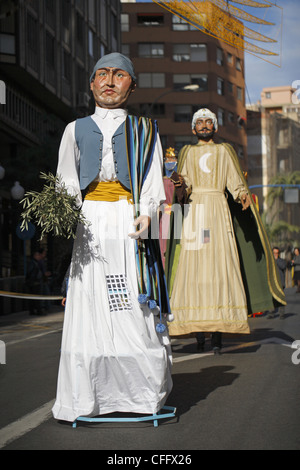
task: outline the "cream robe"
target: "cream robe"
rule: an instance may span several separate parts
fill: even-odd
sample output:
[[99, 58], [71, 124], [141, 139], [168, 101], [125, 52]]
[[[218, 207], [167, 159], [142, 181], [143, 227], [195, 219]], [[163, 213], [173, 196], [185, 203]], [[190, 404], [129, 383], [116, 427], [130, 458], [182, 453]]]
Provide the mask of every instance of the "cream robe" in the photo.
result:
[[239, 200], [240, 195], [246, 191], [241, 180], [225, 147], [212, 143], [192, 146], [184, 163], [181, 173], [187, 183], [192, 189], [189, 205], [185, 207], [185, 212], [182, 233], [180, 258], [173, 286], [171, 298], [171, 308], [175, 319], [169, 326], [170, 335], [180, 335], [196, 332], [212, 332], [249, 333], [246, 298], [240, 270], [239, 258], [229, 208], [226, 200], [225, 187], [229, 190], [235, 200]]

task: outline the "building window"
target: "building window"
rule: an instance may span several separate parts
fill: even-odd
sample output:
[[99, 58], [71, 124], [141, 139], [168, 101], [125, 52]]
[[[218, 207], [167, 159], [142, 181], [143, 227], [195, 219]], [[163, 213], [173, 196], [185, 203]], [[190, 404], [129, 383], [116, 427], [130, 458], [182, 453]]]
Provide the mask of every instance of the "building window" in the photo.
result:
[[118, 46], [118, 21], [117, 16], [113, 13], [111, 12], [110, 20], [111, 26], [111, 38], [112, 50], [115, 51], [117, 50]]
[[175, 151], [179, 152], [182, 148], [183, 146], [188, 145], [191, 143], [191, 137], [189, 136], [179, 136], [175, 135]]
[[178, 31], [185, 31], [192, 30], [196, 30], [198, 29], [188, 23], [184, 20], [175, 15], [173, 15], [172, 18], [172, 29]]
[[61, 2], [61, 12], [60, 12], [62, 24], [62, 40], [67, 44], [71, 43], [70, 42], [70, 33], [71, 13], [71, 7], [70, 3], [66, 2]]
[[149, 114], [151, 110], [151, 114], [157, 116], [164, 116], [165, 114], [165, 104], [163, 103], [154, 103], [156, 104], [148, 103], [142, 103], [140, 106], [140, 114], [144, 116], [150, 115]]
[[150, 58], [154, 58], [163, 57], [164, 55], [164, 44], [160, 43], [142, 43], [138, 45], [138, 53], [139, 57]]
[[46, 16], [46, 21], [48, 25], [55, 29], [55, 24], [56, 6], [56, 2], [53, 0], [46, 0], [45, 4]]
[[71, 56], [64, 48], [63, 52], [62, 65], [62, 75], [65, 80], [70, 83], [71, 81]]
[[217, 91], [218, 95], [224, 95], [224, 80], [221, 78], [217, 78]]
[[266, 100], [267, 99], [271, 99], [271, 92], [266, 92], [265, 95]]
[[219, 48], [217, 48], [217, 56], [216, 61], [218, 65], [222, 66], [223, 64], [223, 50]]
[[179, 89], [192, 84], [198, 85], [198, 91], [207, 91], [208, 89], [208, 84], [207, 75], [205, 74], [175, 74], [173, 77], [173, 84], [175, 89]]
[[5, 54], [14, 55], [15, 53], [15, 36], [12, 34], [4, 34], [0, 33], [0, 52], [1, 54]]
[[207, 61], [207, 48], [206, 44], [175, 44], [173, 47], [173, 60], [179, 62], [187, 61], [196, 62], [200, 62]]
[[241, 87], [237, 87], [237, 99], [241, 101], [243, 101], [243, 91]]
[[231, 65], [233, 65], [233, 55], [231, 53], [227, 53], [227, 63]]
[[91, 24], [96, 25], [96, 9], [95, 0], [88, 0], [88, 8], [89, 20]]
[[150, 15], [144, 14], [138, 14], [137, 17], [137, 21], [138, 25], [145, 26], [150, 26], [154, 27], [163, 25], [164, 23], [164, 17], [163, 15], [159, 15], [149, 14]]
[[102, 1], [100, 3], [100, 13], [99, 11], [100, 18], [100, 22], [99, 20], [100, 26], [101, 35], [106, 41], [108, 37], [107, 16], [107, 6], [106, 2]]
[[89, 29], [88, 34], [88, 46], [89, 54], [92, 58], [94, 55], [94, 38], [93, 31]]
[[39, 60], [38, 54], [39, 48], [38, 23], [36, 19], [29, 14], [27, 14], [27, 33], [26, 31], [27, 39], [27, 50], [28, 64], [33, 70], [38, 71], [38, 58]]
[[130, 57], [130, 45], [128, 44], [122, 44], [121, 48], [122, 52], [122, 54], [123, 54], [128, 57]]
[[191, 105], [176, 105], [175, 108], [174, 118], [175, 122], [191, 122], [192, 118], [192, 114], [193, 110]]
[[229, 94], [233, 94], [234, 86], [231, 82], [228, 82], [228, 92]]
[[241, 59], [237, 58], [236, 59], [236, 68], [238, 71], [242, 71], [242, 63]]
[[46, 34], [46, 63], [52, 68], [54, 68], [55, 62], [55, 48], [54, 37], [50, 34], [47, 31]]
[[218, 123], [220, 126], [224, 126], [225, 117], [225, 113], [224, 109], [220, 108], [218, 108]]
[[234, 113], [230, 112], [228, 112], [228, 122], [232, 124], [234, 124]]
[[121, 31], [124, 32], [128, 32], [130, 30], [129, 15], [130, 14], [121, 14]]
[[83, 59], [84, 55], [84, 20], [80, 13], [78, 11], [76, 14], [76, 50], [79, 57]]
[[54, 85], [55, 81], [55, 72], [54, 74], [55, 66], [55, 40], [53, 36], [47, 32], [46, 33], [46, 50], [45, 54], [46, 66], [46, 71], [47, 81], [53, 85]]
[[75, 0], [76, 7], [82, 11], [83, 11], [84, 7], [84, 0]]
[[163, 73], [140, 73], [138, 79], [139, 77], [139, 87], [142, 88], [165, 88], [165, 74]]
[[86, 77], [85, 70], [79, 65], [77, 65], [76, 76], [76, 87], [78, 92], [84, 92], [86, 89]]
[[189, 61], [190, 59], [190, 48], [188, 44], [177, 44], [173, 45], [173, 55], [172, 57], [174, 61], [178, 62]]

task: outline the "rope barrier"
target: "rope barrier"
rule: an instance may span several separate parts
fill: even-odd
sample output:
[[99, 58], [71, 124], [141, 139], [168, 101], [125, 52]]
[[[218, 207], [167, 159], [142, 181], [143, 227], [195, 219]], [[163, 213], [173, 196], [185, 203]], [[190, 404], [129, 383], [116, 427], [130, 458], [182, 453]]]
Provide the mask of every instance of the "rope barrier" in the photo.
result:
[[24, 299], [35, 300], [62, 300], [64, 296], [58, 296], [40, 295], [21, 293], [17, 293], [6, 291], [0, 291], [0, 296], [3, 297], [7, 297]]

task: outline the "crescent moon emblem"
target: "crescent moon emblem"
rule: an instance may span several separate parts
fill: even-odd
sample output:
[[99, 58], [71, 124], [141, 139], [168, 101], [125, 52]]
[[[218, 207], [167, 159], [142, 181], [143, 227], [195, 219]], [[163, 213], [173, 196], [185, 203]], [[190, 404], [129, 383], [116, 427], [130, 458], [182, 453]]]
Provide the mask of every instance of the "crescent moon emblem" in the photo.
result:
[[202, 171], [206, 173], [210, 173], [211, 171], [207, 166], [207, 160], [211, 154], [212, 153], [205, 153], [204, 155], [200, 157], [199, 162], [199, 166]]

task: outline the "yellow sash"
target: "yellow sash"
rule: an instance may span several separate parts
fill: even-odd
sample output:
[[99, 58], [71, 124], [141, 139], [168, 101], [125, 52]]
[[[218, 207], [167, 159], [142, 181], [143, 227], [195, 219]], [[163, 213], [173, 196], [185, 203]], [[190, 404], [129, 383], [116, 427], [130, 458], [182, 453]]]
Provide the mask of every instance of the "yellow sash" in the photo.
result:
[[89, 185], [87, 193], [85, 197], [86, 200], [97, 201], [102, 201], [113, 202], [118, 201], [121, 199], [127, 199], [127, 201], [132, 203], [132, 196], [131, 192], [126, 189], [119, 181], [110, 181], [106, 182], [93, 182]]

